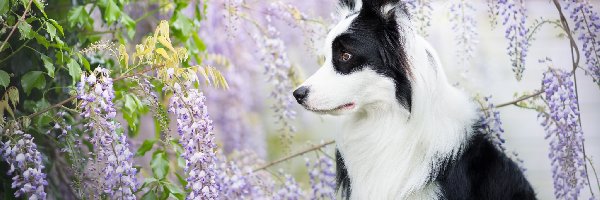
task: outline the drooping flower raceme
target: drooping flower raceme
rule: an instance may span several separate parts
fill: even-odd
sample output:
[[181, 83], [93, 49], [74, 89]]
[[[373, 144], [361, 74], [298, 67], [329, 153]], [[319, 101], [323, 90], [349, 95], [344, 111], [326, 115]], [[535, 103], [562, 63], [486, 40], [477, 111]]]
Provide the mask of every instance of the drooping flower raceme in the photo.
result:
[[431, 25], [431, 18], [433, 10], [431, 3], [431, 0], [403, 0], [408, 5], [408, 9], [412, 16], [415, 21], [414, 22], [416, 26], [418, 34], [424, 37], [428, 37], [428, 29]]
[[309, 179], [312, 191], [311, 198], [312, 200], [321, 199], [336, 199], [336, 176], [335, 167], [332, 159], [324, 156], [314, 161], [316, 162], [311, 163], [309, 159], [306, 159], [306, 166], [308, 169]]
[[186, 199], [217, 199], [220, 188], [217, 184], [216, 179], [217, 171], [215, 149], [217, 147], [214, 141], [213, 126], [205, 102], [206, 99], [202, 92], [195, 88], [192, 81], [186, 81], [183, 85], [175, 82], [172, 89], [174, 94], [171, 98], [169, 108], [169, 112], [175, 115], [177, 123], [177, 132], [180, 136], [179, 141], [183, 148], [181, 155], [184, 159], [186, 164], [184, 170], [187, 175], [186, 179], [187, 183], [186, 188], [191, 190]]
[[563, 8], [570, 12], [570, 19], [574, 21], [574, 31], [578, 34], [577, 38], [580, 42], [583, 55], [586, 59], [586, 63], [588, 67], [586, 72], [591, 75], [594, 81], [600, 86], [600, 38], [597, 37], [600, 36], [600, 15], [598, 14], [598, 10], [594, 9], [592, 3], [587, 0], [563, 0], [568, 4]]
[[[256, 46], [248, 31], [253, 31], [253, 24], [236, 22], [237, 28], [228, 28], [222, 24], [233, 25], [225, 21], [231, 18], [239, 18], [239, 16], [228, 16], [247, 14], [250, 18], [253, 13], [238, 13], [245, 11], [240, 8], [235, 8], [242, 6], [232, 0], [225, 3], [218, 1], [209, 1], [206, 13], [206, 19], [201, 22], [204, 28], [200, 30], [199, 36], [212, 39], [206, 41], [207, 52], [211, 52], [202, 64], [218, 67], [226, 78], [229, 88], [225, 90], [208, 87], [203, 88], [208, 94], [206, 103], [211, 105], [211, 110], [219, 110], [211, 115], [215, 129], [215, 134], [220, 141], [223, 153], [229, 154], [235, 151], [254, 150], [258, 155], [265, 156], [266, 152], [264, 131], [261, 130], [260, 122], [255, 122], [256, 116], [263, 109], [261, 102], [255, 99], [259, 99], [260, 93], [255, 90], [257, 84], [247, 84], [251, 82], [256, 82], [263, 79], [261, 76], [263, 67], [258, 55], [250, 54], [250, 49]], [[218, 31], [228, 32], [231, 34], [213, 34]]]
[[227, 161], [224, 157], [219, 164], [218, 182], [223, 186], [219, 198], [226, 199], [267, 199], [268, 191], [273, 188], [270, 178], [270, 173], [266, 176], [261, 176], [261, 173], [253, 172], [250, 165], [243, 165], [237, 161]]
[[557, 199], [577, 199], [582, 188], [587, 184], [586, 179], [585, 163], [583, 149], [584, 138], [582, 129], [579, 123], [580, 115], [575, 90], [574, 83], [571, 78], [572, 74], [561, 70], [551, 69], [544, 73], [544, 77], [542, 82], [544, 91], [544, 97], [548, 105], [548, 113], [540, 113], [539, 116], [542, 120], [541, 124], [546, 131], [546, 138], [550, 140], [550, 150], [549, 157], [551, 161], [554, 184], [554, 194]]
[[294, 178], [294, 177], [289, 174], [286, 174], [281, 171], [278, 173], [285, 178], [284, 182], [281, 186], [281, 187], [274, 191], [272, 199], [277, 200], [295, 200], [306, 199], [306, 195], [302, 189], [298, 184]]
[[[290, 121], [295, 118], [296, 113], [292, 108], [293, 100], [291, 96], [292, 86], [292, 82], [288, 75], [291, 69], [291, 65], [286, 53], [284, 43], [279, 37], [280, 34], [274, 26], [267, 25], [268, 35], [263, 35], [263, 37], [255, 37], [259, 44], [264, 44], [261, 48], [261, 54], [264, 55], [263, 60], [265, 67], [265, 72], [268, 76], [268, 80], [274, 87], [271, 95], [275, 102], [272, 108], [275, 110], [277, 123], [280, 125], [284, 143], [290, 143], [293, 132], [296, 130]], [[267, 21], [270, 21], [270, 17], [267, 15]]]
[[496, 6], [498, 6], [498, 12], [501, 16], [502, 23], [505, 28], [505, 37], [509, 43], [507, 51], [510, 58], [515, 76], [517, 80], [521, 80], [525, 66], [524, 66], [527, 55], [529, 44], [527, 37], [529, 31], [526, 25], [527, 16], [524, 4], [524, 0], [498, 0]]
[[0, 143], [0, 154], [2, 158], [8, 165], [10, 168], [6, 175], [13, 175], [11, 188], [16, 189], [15, 197], [23, 197], [27, 199], [34, 200], [40, 199], [45, 200], [46, 198], [46, 193], [43, 186], [47, 185], [46, 174], [41, 171], [45, 168], [42, 163], [42, 154], [38, 151], [37, 146], [33, 141], [34, 138], [29, 134], [23, 132], [16, 123], [11, 123], [5, 128], [2, 134], [10, 139]]
[[487, 135], [492, 141], [496, 146], [500, 150], [504, 151], [507, 149], [504, 147], [505, 139], [503, 138], [504, 130], [502, 127], [502, 122], [500, 118], [500, 113], [491, 101], [491, 96], [483, 98], [483, 102], [479, 102], [483, 105], [479, 112], [480, 118], [480, 123], [479, 131]]
[[450, 21], [452, 26], [451, 28], [455, 34], [455, 42], [457, 47], [459, 48], [457, 52], [458, 64], [464, 67], [463, 71], [468, 69], [466, 67], [473, 57], [475, 53], [476, 46], [478, 43], [477, 21], [475, 18], [475, 9], [472, 1], [464, 0], [454, 0], [450, 7]]
[[94, 147], [95, 159], [90, 170], [100, 175], [97, 180], [99, 184], [91, 187], [98, 187], [104, 195], [113, 199], [136, 199], [134, 193], [137, 189], [137, 181], [136, 177], [137, 171], [132, 164], [133, 153], [129, 150], [129, 146], [126, 134], [119, 133], [120, 128], [120, 124], [115, 120], [116, 112], [113, 102], [114, 94], [113, 85], [109, 70], [102, 68], [96, 68], [93, 73], [88, 76], [84, 74], [77, 86], [78, 98], [82, 102], [79, 106], [82, 118], [88, 120], [84, 126], [86, 131], [91, 132], [93, 136], [90, 140]]

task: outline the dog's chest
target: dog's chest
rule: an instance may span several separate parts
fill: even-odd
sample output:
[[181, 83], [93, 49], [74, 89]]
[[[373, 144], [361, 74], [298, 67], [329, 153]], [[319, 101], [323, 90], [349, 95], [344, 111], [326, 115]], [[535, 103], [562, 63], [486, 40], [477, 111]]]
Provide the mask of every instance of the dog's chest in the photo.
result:
[[381, 119], [364, 122], [346, 124], [343, 132], [337, 139], [339, 150], [344, 158], [351, 184], [351, 199], [437, 199], [439, 188], [436, 183], [426, 183], [430, 175], [430, 162], [425, 149], [421, 149], [419, 144], [407, 137], [407, 129], [406, 124], [399, 123], [400, 119]]

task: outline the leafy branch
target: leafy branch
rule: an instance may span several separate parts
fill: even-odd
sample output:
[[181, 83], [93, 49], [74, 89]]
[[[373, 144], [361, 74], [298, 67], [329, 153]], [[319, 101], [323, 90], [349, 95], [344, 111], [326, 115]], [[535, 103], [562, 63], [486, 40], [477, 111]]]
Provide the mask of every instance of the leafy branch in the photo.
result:
[[[63, 105], [72, 101], [76, 98], [78, 97], [76, 96], [72, 96], [60, 102], [48, 107], [41, 110], [35, 113], [28, 115], [27, 118], [32, 118], [40, 115], [52, 109], [63, 106]], [[157, 68], [149, 68], [142, 70], [139, 72], [131, 74], [127, 74], [113, 79], [113, 81], [117, 81], [132, 77], [141, 75], [145, 73], [153, 70]]]
[[5, 45], [11, 37], [18, 26], [20, 22], [25, 20], [25, 17], [29, 11], [32, 3], [35, 0], [30, 0], [24, 12], [21, 16], [20, 18], [15, 24], [11, 30], [9, 34], [2, 44], [1, 46], [0, 44], [0, 50], [2, 50], [3, 49]]

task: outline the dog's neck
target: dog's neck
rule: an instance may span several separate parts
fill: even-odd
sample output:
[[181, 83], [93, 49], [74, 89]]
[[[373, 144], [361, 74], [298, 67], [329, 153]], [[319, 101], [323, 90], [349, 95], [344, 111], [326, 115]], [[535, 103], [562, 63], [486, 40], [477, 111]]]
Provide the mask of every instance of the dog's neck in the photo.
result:
[[[379, 102], [365, 106], [358, 112], [348, 117], [344, 127], [344, 131], [336, 136], [337, 145], [344, 159], [351, 182], [352, 199], [438, 199], [439, 190], [434, 181], [438, 169], [444, 160], [451, 159], [458, 154], [463, 144], [470, 138], [471, 128], [475, 118], [475, 111], [468, 97], [447, 83], [444, 77], [423, 77], [424, 72], [415, 71], [416, 76], [413, 82], [413, 106], [410, 113], [397, 102]], [[413, 59], [413, 64], [417, 65], [427, 63], [427, 56], [416, 52]], [[432, 70], [425, 66], [420, 66], [415, 70]], [[444, 72], [440, 69], [435, 69], [440, 73]]]

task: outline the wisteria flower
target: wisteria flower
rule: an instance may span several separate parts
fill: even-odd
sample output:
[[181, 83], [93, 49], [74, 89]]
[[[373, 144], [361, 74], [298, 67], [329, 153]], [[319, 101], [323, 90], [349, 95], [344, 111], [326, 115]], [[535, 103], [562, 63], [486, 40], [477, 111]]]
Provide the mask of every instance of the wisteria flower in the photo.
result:
[[79, 107], [81, 110], [81, 117], [88, 120], [84, 127], [93, 135], [90, 141], [94, 147], [94, 159], [90, 171], [101, 175], [101, 180], [96, 180], [100, 184], [91, 187], [100, 187], [100, 192], [112, 198], [125, 199], [135, 199], [134, 193], [137, 189], [137, 181], [136, 177], [137, 171], [133, 166], [132, 160], [133, 154], [130, 150], [126, 134], [120, 133], [120, 124], [114, 120], [116, 115], [116, 110], [113, 103], [114, 95], [113, 85], [109, 70], [102, 68], [96, 68], [93, 73], [88, 76], [83, 74], [81, 80], [77, 85], [78, 99], [82, 101]]
[[42, 154], [38, 151], [37, 146], [33, 141], [34, 138], [29, 134], [23, 132], [16, 123], [12, 123], [3, 130], [3, 135], [9, 137], [9, 140], [0, 143], [1, 146], [0, 151], [1, 158], [7, 163], [10, 168], [6, 175], [13, 175], [11, 188], [15, 189], [14, 197], [23, 197], [30, 200], [46, 199], [46, 193], [43, 186], [47, 186], [46, 175], [43, 171], [44, 167], [42, 161]]
[[498, 0], [496, 5], [498, 8], [498, 12], [501, 16], [502, 23], [505, 28], [505, 37], [509, 43], [507, 51], [510, 58], [515, 76], [517, 80], [521, 80], [525, 67], [525, 63], [529, 46], [529, 42], [527, 38], [529, 30], [526, 26], [527, 15], [524, 3], [524, 0]]
[[491, 96], [483, 98], [483, 102], [479, 102], [483, 105], [479, 112], [480, 118], [480, 122], [479, 131], [485, 134], [490, 138], [497, 148], [503, 151], [506, 151], [506, 148], [504, 147], [505, 139], [503, 138], [504, 130], [502, 127], [502, 122], [500, 118], [500, 112], [496, 109], [495, 105], [491, 101]]
[[551, 159], [552, 171], [554, 182], [554, 194], [557, 199], [577, 199], [580, 194], [580, 190], [587, 184], [586, 179], [585, 161], [583, 149], [584, 141], [583, 132], [579, 122], [580, 114], [578, 106], [572, 74], [561, 70], [550, 69], [549, 71], [545, 72], [542, 83], [544, 91], [544, 98], [548, 107], [548, 113], [540, 113], [539, 116], [542, 120], [541, 124], [546, 131], [546, 138], [550, 140], [550, 149], [549, 158]]
[[309, 180], [312, 190], [311, 199], [315, 200], [318, 199], [336, 199], [336, 177], [335, 166], [332, 159], [324, 156], [318, 159], [312, 164], [308, 158], [306, 160], [306, 167], [308, 168]]
[[213, 125], [208, 113], [208, 109], [205, 103], [206, 97], [196, 88], [194, 88], [192, 81], [185, 81], [183, 86], [176, 82], [172, 87], [173, 95], [170, 101], [169, 112], [176, 116], [177, 126], [177, 132], [180, 136], [179, 141], [183, 148], [181, 155], [185, 160], [185, 171], [187, 175], [186, 181], [188, 182], [186, 188], [191, 190], [186, 199], [217, 199], [220, 188], [216, 181], [217, 171], [215, 149], [217, 147], [214, 142]]
[[570, 13], [569, 18], [574, 21], [574, 31], [578, 34], [577, 38], [581, 44], [581, 49], [583, 54], [586, 59], [587, 70], [586, 73], [592, 76], [593, 80], [600, 86], [600, 40], [598, 37], [600, 34], [600, 16], [597, 9], [594, 9], [593, 5], [590, 1], [584, 0], [564, 0], [566, 3], [565, 9]]

